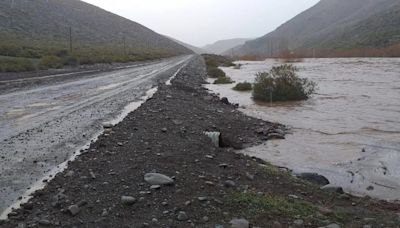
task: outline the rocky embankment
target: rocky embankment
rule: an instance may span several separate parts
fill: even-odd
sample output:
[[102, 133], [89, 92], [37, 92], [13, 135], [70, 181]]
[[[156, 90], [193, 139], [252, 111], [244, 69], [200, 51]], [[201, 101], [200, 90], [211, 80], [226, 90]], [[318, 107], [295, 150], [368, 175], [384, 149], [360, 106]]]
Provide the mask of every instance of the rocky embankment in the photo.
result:
[[[347, 195], [323, 190], [317, 185], [294, 177], [284, 170], [279, 169], [257, 159], [244, 156], [234, 150], [253, 145], [280, 136], [282, 126], [245, 116], [226, 100], [209, 94], [202, 86], [206, 74], [203, 60], [198, 56], [179, 73], [170, 85], [160, 85], [158, 92], [150, 99], [118, 125], [106, 129], [104, 134], [75, 160], [69, 164], [69, 168], [55, 177], [44, 190], [37, 191], [33, 198], [20, 209], [11, 212], [9, 220], [1, 222], [1, 227], [216, 227], [332, 227], [396, 227], [399, 223], [396, 205], [366, 199], [354, 198]], [[221, 137], [213, 143], [204, 132], [221, 132]]]

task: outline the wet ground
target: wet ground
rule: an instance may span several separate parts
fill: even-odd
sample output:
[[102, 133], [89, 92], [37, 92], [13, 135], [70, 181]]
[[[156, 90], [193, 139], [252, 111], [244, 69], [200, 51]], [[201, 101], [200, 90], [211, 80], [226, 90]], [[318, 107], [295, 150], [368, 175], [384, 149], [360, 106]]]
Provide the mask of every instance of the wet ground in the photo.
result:
[[136, 64], [130, 67], [125, 66], [122, 69], [104, 72], [87, 72], [70, 75], [48, 75], [32, 78], [5, 79], [0, 82], [2, 89], [0, 96], [0, 196], [0, 212], [28, 190], [47, 173], [68, 159], [81, 148], [101, 132], [103, 122], [116, 120], [138, 106], [136, 102], [159, 83], [164, 83], [178, 71], [191, 57], [185, 56], [144, 64]]
[[[310, 100], [303, 102], [293, 102], [266, 104], [255, 104], [251, 98], [251, 93], [236, 92], [231, 89], [234, 85], [209, 85], [208, 87], [242, 106], [242, 111], [248, 115], [285, 124], [292, 128], [292, 133], [283, 141], [270, 142], [264, 145], [248, 149], [244, 152], [272, 162], [277, 165], [287, 167], [297, 172], [317, 172], [327, 177], [333, 185], [342, 186], [347, 192], [357, 195], [367, 195], [387, 200], [400, 200], [400, 194], [400, 91], [400, 59], [396, 58], [376, 59], [364, 59], [308, 59], [300, 63], [295, 63], [299, 68], [299, 76], [311, 79], [318, 83], [319, 90]], [[283, 63], [273, 60], [256, 62], [242, 62], [242, 69], [223, 68], [225, 72], [237, 82], [247, 81], [252, 82], [257, 72], [267, 71], [272, 67]]]
[[[0, 226], [5, 228], [22, 227], [173, 227], [182, 228], [197, 227], [364, 227], [398, 227], [399, 218], [397, 205], [379, 202], [369, 199], [363, 199], [321, 190], [319, 186], [292, 176], [288, 173], [257, 159], [238, 153], [233, 149], [257, 145], [265, 141], [269, 134], [260, 133], [260, 128], [265, 132], [277, 132], [282, 126], [244, 115], [236, 107], [225, 100], [212, 95], [202, 86], [206, 73], [204, 61], [198, 57], [180, 70], [175, 79], [167, 84], [160, 84], [156, 93], [121, 122], [107, 130], [79, 156], [41, 190], [37, 191], [29, 202], [9, 214], [9, 220], [0, 221]], [[146, 180], [146, 174], [155, 172], [168, 176], [169, 186]], [[216, 146], [203, 132], [221, 132], [223, 144]], [[237, 223], [249, 224], [241, 226]]]

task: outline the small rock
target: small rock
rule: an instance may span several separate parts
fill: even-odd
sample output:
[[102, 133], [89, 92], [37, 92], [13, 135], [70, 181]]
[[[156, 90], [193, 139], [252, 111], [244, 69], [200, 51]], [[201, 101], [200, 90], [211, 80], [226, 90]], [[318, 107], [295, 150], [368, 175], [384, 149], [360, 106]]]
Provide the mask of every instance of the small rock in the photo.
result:
[[230, 104], [229, 100], [227, 99], [229, 98], [224, 97], [222, 99], [221, 97], [221, 102], [225, 104]]
[[364, 225], [363, 228], [372, 228], [372, 226], [370, 225]]
[[250, 174], [251, 173], [246, 172], [246, 175], [247, 179], [252, 180], [254, 180], [254, 175]]
[[188, 220], [188, 216], [187, 215], [184, 211], [180, 211], [177, 216], [177, 220], [180, 221], [184, 221]]
[[203, 223], [204, 222], [208, 222], [209, 221], [209, 217], [205, 216], [202, 218]]
[[144, 175], [144, 180], [151, 185], [170, 185], [174, 183], [174, 180], [171, 178], [165, 175], [157, 173], [148, 173]]
[[205, 184], [211, 186], [215, 186], [215, 184], [214, 183], [210, 181], [206, 181]]
[[135, 198], [131, 196], [122, 196], [121, 199], [122, 204], [127, 205], [132, 205], [137, 202], [136, 198]]
[[158, 219], [154, 218], [152, 220], [153, 223], [158, 223]]
[[159, 185], [152, 185], [150, 188], [150, 189], [155, 190], [157, 190], [161, 188], [161, 186]]
[[40, 219], [38, 223], [43, 226], [50, 226], [51, 224], [51, 222], [50, 221], [45, 219], [41, 219], [41, 221]]
[[249, 223], [246, 219], [232, 219], [230, 222], [232, 228], [249, 228], [250, 224]]
[[167, 132], [167, 128], [162, 128], [161, 131], [165, 133]]
[[374, 187], [372, 186], [368, 186], [366, 190], [369, 191], [373, 191], [374, 189]]
[[69, 206], [67, 210], [68, 210], [69, 213], [73, 216], [77, 215], [80, 211], [80, 208], [76, 205], [73, 205]]
[[304, 221], [300, 219], [295, 220], [293, 223], [295, 226], [302, 226], [304, 223]]
[[340, 228], [340, 226], [338, 224], [334, 223], [327, 225], [326, 228]]
[[235, 182], [231, 180], [228, 180], [224, 182], [224, 186], [228, 188], [233, 187], [237, 186], [236, 185]]
[[207, 197], [198, 197], [198, 200], [202, 202], [205, 201], [207, 201]]

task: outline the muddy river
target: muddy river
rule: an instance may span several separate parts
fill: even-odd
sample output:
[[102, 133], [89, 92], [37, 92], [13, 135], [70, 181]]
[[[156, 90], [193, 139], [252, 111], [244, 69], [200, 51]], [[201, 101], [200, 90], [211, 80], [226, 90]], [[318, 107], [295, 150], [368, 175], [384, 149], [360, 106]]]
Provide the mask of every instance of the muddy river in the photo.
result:
[[[299, 75], [319, 83], [317, 93], [309, 101], [299, 102], [260, 104], [256, 104], [252, 101], [250, 92], [236, 92], [231, 89], [234, 85], [208, 85], [207, 87], [217, 93], [222, 97], [228, 97], [231, 102], [240, 104], [242, 111], [249, 115], [271, 121], [286, 124], [291, 128], [291, 133], [283, 140], [270, 141], [263, 145], [244, 150], [244, 153], [260, 157], [276, 165], [290, 168], [295, 172], [316, 172], [327, 177], [333, 186], [341, 186], [346, 192], [361, 196], [367, 195], [377, 198], [392, 201], [400, 200], [400, 59], [361, 59], [354, 58], [350, 59], [311, 59], [295, 64], [299, 69]], [[269, 70], [273, 66], [283, 64], [275, 59], [256, 62], [239, 62], [244, 65], [239, 70], [231, 68], [221, 68], [236, 82], [253, 82], [257, 72]]]

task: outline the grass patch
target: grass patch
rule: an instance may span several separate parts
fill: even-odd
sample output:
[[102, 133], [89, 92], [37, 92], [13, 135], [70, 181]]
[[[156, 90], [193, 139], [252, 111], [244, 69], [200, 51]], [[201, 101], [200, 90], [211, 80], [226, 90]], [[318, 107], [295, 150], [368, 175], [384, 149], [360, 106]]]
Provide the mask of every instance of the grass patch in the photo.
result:
[[300, 78], [297, 74], [298, 70], [295, 66], [289, 64], [285, 64], [277, 67], [273, 67], [269, 72], [261, 72], [256, 75], [256, 79], [253, 88], [253, 99], [257, 101], [293, 101], [306, 100], [315, 92], [316, 88], [316, 83], [307, 79]]
[[266, 214], [274, 216], [283, 216], [287, 218], [306, 217], [313, 215], [317, 212], [318, 208], [314, 205], [305, 201], [297, 199], [286, 198], [279, 196], [269, 194], [267, 195], [260, 195], [253, 193], [233, 193], [227, 201], [232, 207], [238, 208], [248, 216], [252, 216], [255, 218]]
[[214, 84], [229, 84], [234, 83], [230, 77], [226, 76], [224, 77], [220, 77], [214, 81]]
[[233, 87], [233, 90], [238, 91], [251, 91], [252, 89], [252, 84], [248, 82], [244, 82], [240, 83], [237, 83], [235, 87]]
[[21, 72], [32, 71], [36, 69], [33, 63], [29, 59], [23, 58], [1, 58], [0, 61], [0, 72]]

